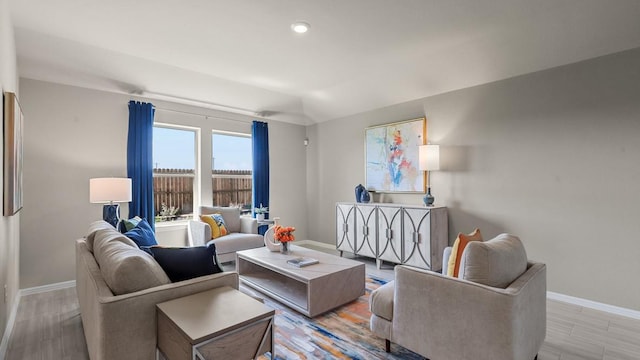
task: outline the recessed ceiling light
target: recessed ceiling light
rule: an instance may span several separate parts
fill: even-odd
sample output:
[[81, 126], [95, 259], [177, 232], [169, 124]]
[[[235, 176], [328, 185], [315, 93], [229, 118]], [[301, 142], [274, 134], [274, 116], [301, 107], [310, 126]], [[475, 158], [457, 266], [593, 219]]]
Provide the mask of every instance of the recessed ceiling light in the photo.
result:
[[291, 28], [294, 32], [302, 34], [307, 32], [309, 30], [310, 26], [308, 23], [300, 21], [296, 22], [291, 25]]

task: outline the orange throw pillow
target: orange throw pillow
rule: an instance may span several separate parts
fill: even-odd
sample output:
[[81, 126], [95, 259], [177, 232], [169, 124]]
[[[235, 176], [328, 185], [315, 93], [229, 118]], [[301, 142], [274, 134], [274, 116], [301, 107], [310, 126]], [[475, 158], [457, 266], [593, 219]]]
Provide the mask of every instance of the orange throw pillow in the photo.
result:
[[477, 227], [473, 232], [467, 235], [465, 234], [459, 233], [457, 238], [453, 246], [451, 254], [449, 258], [447, 273], [448, 276], [458, 277], [460, 265], [462, 257], [463, 252], [465, 248], [470, 241], [483, 241], [480, 231]]

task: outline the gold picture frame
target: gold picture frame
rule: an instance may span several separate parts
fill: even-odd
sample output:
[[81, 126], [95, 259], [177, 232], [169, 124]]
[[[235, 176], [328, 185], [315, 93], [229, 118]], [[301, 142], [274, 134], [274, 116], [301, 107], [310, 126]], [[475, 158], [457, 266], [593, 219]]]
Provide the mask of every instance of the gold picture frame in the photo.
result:
[[23, 114], [19, 103], [15, 93], [9, 92], [4, 92], [4, 113], [3, 129], [4, 157], [3, 161], [4, 171], [3, 212], [4, 216], [11, 216], [16, 214], [23, 206], [23, 198], [22, 194], [23, 182], [22, 178], [23, 166]]
[[419, 146], [426, 144], [426, 117], [365, 128], [365, 187], [370, 191], [386, 193], [425, 193], [427, 184], [424, 172], [419, 169]]

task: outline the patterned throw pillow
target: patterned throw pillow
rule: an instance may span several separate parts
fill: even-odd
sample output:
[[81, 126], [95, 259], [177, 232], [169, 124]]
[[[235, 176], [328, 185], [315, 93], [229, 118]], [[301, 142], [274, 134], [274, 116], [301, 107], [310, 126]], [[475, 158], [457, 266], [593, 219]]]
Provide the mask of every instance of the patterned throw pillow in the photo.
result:
[[459, 233], [457, 238], [453, 246], [449, 259], [447, 273], [448, 276], [458, 277], [460, 265], [462, 259], [462, 255], [465, 248], [469, 242], [474, 241], [483, 241], [482, 236], [479, 229], [476, 228], [472, 233], [468, 235]]
[[219, 236], [224, 236], [228, 234], [228, 232], [226, 228], [226, 223], [225, 225], [224, 219], [221, 214], [213, 214], [212, 216], [216, 223], [219, 229]]
[[211, 215], [201, 215], [200, 218], [201, 220], [209, 225], [211, 229], [212, 239], [216, 239], [217, 238], [228, 234], [225, 224], [224, 220], [221, 214], [213, 214]]
[[122, 224], [123, 223], [125, 229], [123, 230], [126, 232], [131, 230], [135, 228], [142, 219], [138, 216], [134, 216], [136, 217], [127, 220], [127, 219], [122, 220]]

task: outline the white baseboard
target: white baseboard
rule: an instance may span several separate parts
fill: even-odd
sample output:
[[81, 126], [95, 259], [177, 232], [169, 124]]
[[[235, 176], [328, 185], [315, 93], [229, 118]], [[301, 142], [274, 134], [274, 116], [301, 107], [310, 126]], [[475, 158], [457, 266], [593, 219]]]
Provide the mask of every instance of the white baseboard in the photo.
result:
[[626, 317], [635, 319], [640, 320], [640, 311], [625, 308], [607, 304], [585, 299], [548, 291], [547, 294], [547, 298], [549, 299], [563, 302], [588, 308], [605, 312]]
[[16, 293], [16, 298], [11, 309], [2, 339], [0, 343], [0, 359], [5, 359], [7, 354], [8, 347], [8, 343], [14, 326], [18, 308], [21, 297], [20, 292]]
[[23, 289], [19, 290], [20, 296], [24, 296], [34, 294], [63, 289], [73, 287], [75, 287], [76, 283], [75, 279], [70, 281], [62, 282], [40, 286], [28, 288]]
[[296, 241], [295, 244], [306, 245], [310, 245], [335, 250], [336, 248], [335, 244], [329, 244], [317, 241], [311, 240], [299, 240], [301, 241]]

